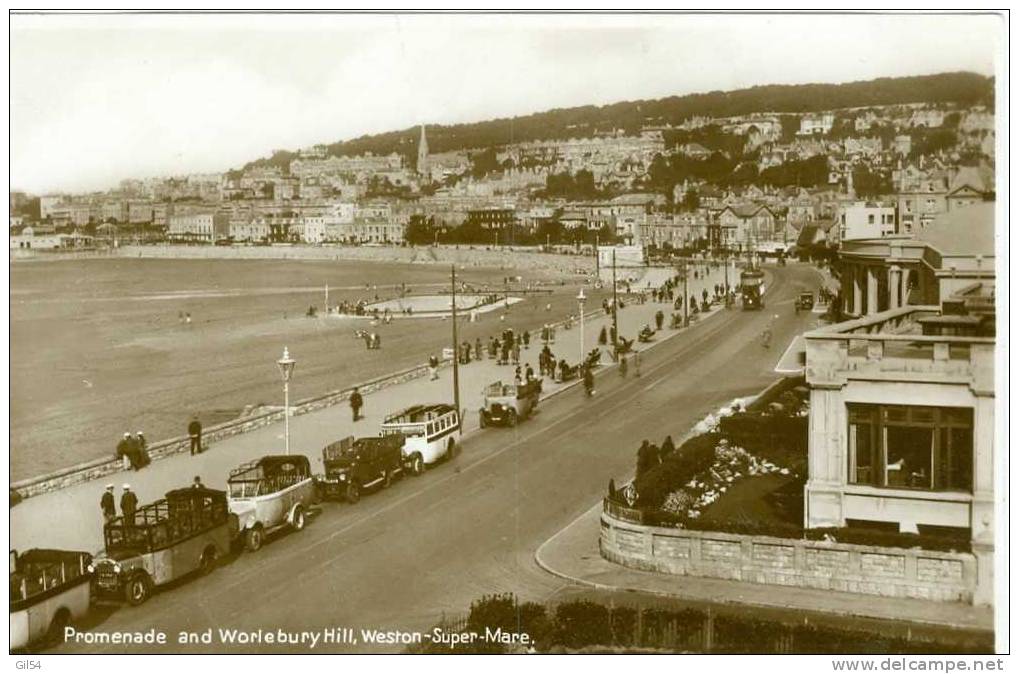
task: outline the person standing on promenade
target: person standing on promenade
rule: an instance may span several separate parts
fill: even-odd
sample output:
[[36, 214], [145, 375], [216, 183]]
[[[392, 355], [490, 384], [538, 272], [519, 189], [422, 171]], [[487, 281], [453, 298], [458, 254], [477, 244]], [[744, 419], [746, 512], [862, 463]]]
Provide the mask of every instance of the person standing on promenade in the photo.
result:
[[430, 380], [434, 381], [438, 379], [438, 375], [437, 371], [438, 367], [438, 358], [432, 354], [429, 358], [429, 364]]
[[101, 498], [100, 504], [105, 523], [111, 522], [116, 516], [116, 507], [114, 495], [114, 484], [108, 484]]
[[138, 500], [136, 494], [131, 489], [129, 484], [124, 484], [123, 487], [124, 492], [121, 497], [120, 501], [120, 505], [124, 518], [124, 524], [133, 525], [135, 520], [135, 514]]
[[200, 476], [196, 475], [193, 480], [192, 488], [199, 489], [205, 489], [205, 487], [201, 480]]
[[130, 451], [130, 432], [125, 432], [122, 438], [118, 443], [116, 449], [116, 456], [122, 460], [122, 468], [125, 470], [131, 467], [129, 455]]
[[136, 432], [136, 445], [139, 464], [139, 468], [147, 466], [152, 462], [147, 450], [147, 441], [142, 432], [140, 430]]
[[188, 426], [188, 432], [190, 439], [190, 453], [193, 456], [202, 452], [201, 442], [202, 426], [197, 415], [193, 415], [192, 420]]
[[352, 417], [354, 422], [358, 421], [361, 418], [360, 411], [363, 406], [363, 398], [357, 388], [355, 387], [350, 395], [349, 401], [352, 412]]

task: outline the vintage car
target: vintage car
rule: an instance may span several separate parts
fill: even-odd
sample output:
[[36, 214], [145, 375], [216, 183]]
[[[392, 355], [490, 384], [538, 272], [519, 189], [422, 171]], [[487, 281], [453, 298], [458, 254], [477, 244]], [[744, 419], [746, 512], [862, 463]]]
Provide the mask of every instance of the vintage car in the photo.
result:
[[45, 549], [30, 549], [20, 554], [16, 551], [10, 551], [9, 565], [10, 581], [10, 650], [17, 650], [39, 642], [54, 642], [62, 638], [65, 626], [87, 614], [91, 598], [91, 555], [85, 552]]
[[402, 450], [404, 440], [401, 435], [356, 438], [352, 436], [326, 446], [323, 451], [324, 476], [316, 477], [320, 493], [329, 498], [343, 498], [351, 503], [357, 503], [363, 490], [379, 486], [387, 488], [396, 475], [402, 475], [410, 462], [403, 457]]
[[141, 604], [149, 598], [154, 587], [163, 585], [196, 571], [205, 574], [213, 570], [219, 557], [228, 553], [236, 527], [236, 519], [228, 512], [226, 492], [194, 486], [167, 492], [165, 498], [139, 508], [132, 517], [119, 516], [104, 526], [104, 551], [96, 556], [88, 570], [93, 572], [93, 590], [98, 597], [121, 596], [132, 605]]
[[230, 512], [237, 517], [238, 536], [242, 538], [247, 551], [255, 552], [262, 546], [265, 536], [287, 525], [298, 531], [303, 529], [308, 509], [316, 504], [317, 497], [316, 488], [308, 457], [301, 455], [264, 456], [255, 461], [244, 464], [233, 470], [228, 477], [228, 505]]
[[461, 422], [459, 413], [452, 405], [439, 403], [413, 406], [385, 418], [380, 430], [383, 436], [399, 435], [403, 437], [402, 453], [408, 464], [409, 472], [414, 475], [420, 475], [426, 465], [431, 465], [445, 458], [453, 458], [458, 451], [461, 434]]
[[813, 292], [801, 292], [796, 301], [796, 311], [805, 310], [809, 311], [813, 309], [815, 301]]
[[483, 407], [479, 410], [480, 426], [484, 428], [491, 425], [500, 425], [515, 426], [519, 420], [525, 419], [531, 415], [538, 404], [542, 386], [541, 379], [533, 379], [524, 383], [518, 384], [509, 384], [498, 381], [487, 386], [484, 391]]

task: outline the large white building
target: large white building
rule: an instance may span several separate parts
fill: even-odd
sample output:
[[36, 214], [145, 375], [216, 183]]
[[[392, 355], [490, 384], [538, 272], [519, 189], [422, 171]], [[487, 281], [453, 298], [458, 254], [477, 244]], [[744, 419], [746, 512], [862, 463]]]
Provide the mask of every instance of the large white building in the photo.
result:
[[878, 238], [892, 235], [896, 233], [896, 210], [894, 205], [874, 202], [857, 201], [840, 205], [838, 209], [836, 218], [839, 226], [839, 236], [841, 241], [863, 239]]
[[224, 239], [230, 236], [230, 215], [226, 212], [208, 212], [204, 213], [171, 215], [168, 220], [168, 238], [175, 241], [201, 243], [212, 243], [219, 239]]
[[944, 214], [915, 241], [897, 239], [860, 242], [840, 267], [848, 312], [860, 317], [807, 333], [805, 371], [811, 394], [809, 433], [809, 476], [805, 492], [805, 526], [810, 527], [844, 526], [889, 527], [902, 532], [940, 534], [955, 531], [969, 537], [977, 560], [976, 603], [990, 603], [993, 593], [994, 505], [995, 303], [993, 203]]

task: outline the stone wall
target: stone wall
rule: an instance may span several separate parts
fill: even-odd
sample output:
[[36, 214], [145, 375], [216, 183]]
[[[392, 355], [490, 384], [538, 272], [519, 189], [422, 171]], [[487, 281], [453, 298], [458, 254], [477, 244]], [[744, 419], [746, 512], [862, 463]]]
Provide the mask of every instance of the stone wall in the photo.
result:
[[977, 581], [976, 558], [970, 554], [868, 546], [665, 528], [635, 524], [615, 518], [606, 508], [601, 517], [600, 547], [602, 556], [610, 561], [630, 568], [680, 575], [728, 579], [749, 582], [904, 598], [914, 598], [947, 602], [972, 603]]

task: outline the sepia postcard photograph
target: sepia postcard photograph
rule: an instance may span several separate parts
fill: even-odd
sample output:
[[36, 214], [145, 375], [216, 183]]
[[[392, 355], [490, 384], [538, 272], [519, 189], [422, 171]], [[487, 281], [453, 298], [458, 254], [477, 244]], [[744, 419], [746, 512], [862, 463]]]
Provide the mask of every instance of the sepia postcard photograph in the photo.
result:
[[[1008, 271], [1009, 11], [871, 13], [92, 11], [9, 10], [9, 662], [18, 669], [138, 671], [139, 667], [286, 667], [261, 655], [682, 655], [665, 667], [754, 666], [776, 671], [1005, 671], [1009, 652]], [[124, 655], [221, 656], [231, 659], [132, 658]]]

